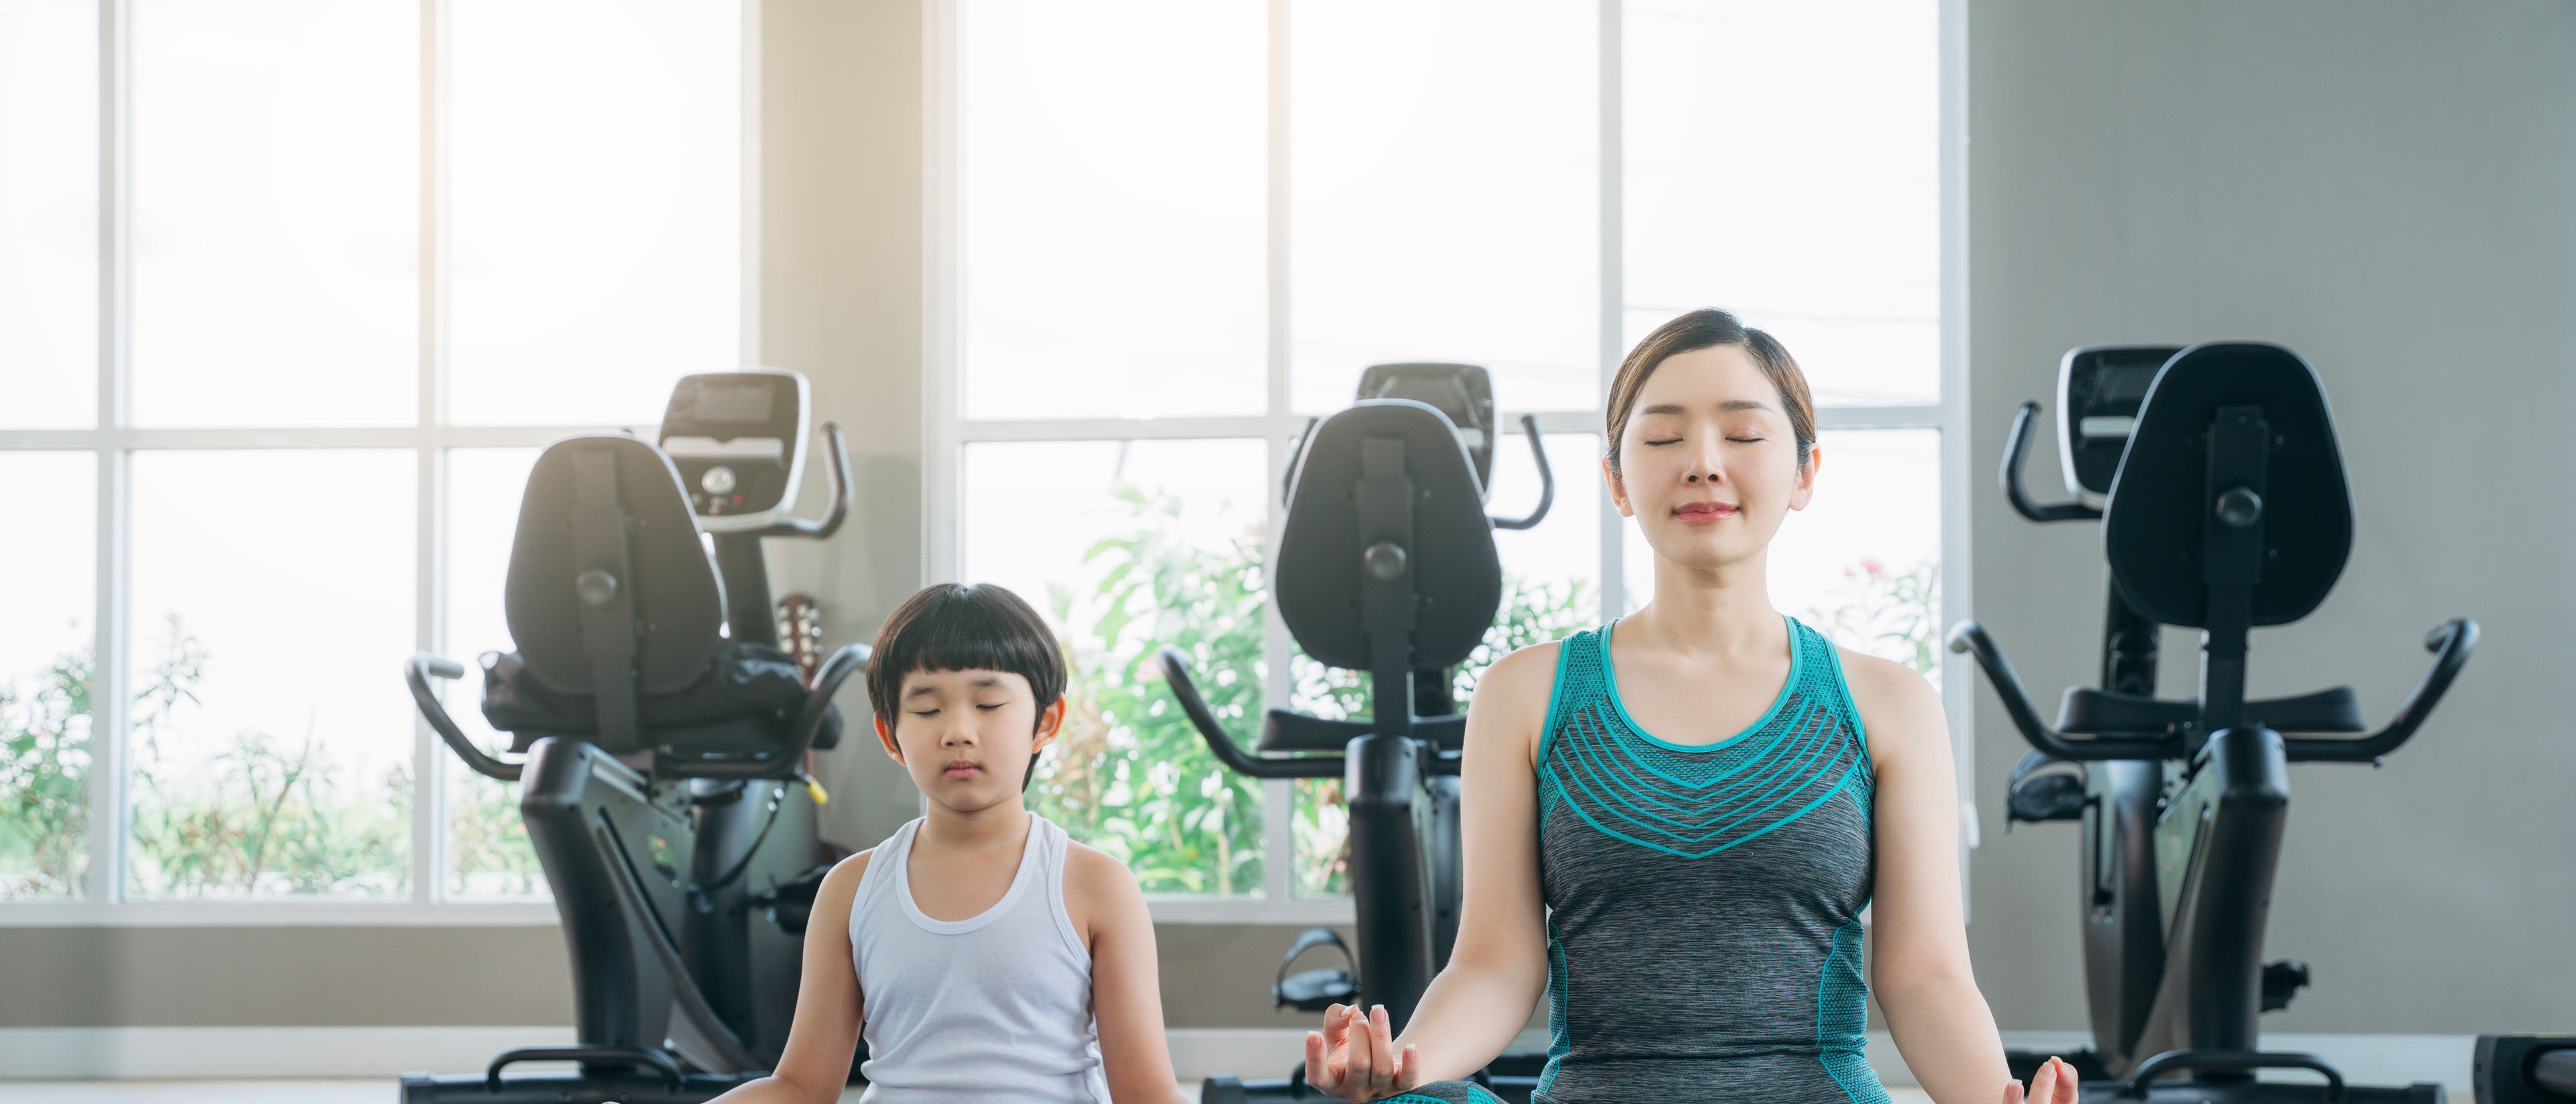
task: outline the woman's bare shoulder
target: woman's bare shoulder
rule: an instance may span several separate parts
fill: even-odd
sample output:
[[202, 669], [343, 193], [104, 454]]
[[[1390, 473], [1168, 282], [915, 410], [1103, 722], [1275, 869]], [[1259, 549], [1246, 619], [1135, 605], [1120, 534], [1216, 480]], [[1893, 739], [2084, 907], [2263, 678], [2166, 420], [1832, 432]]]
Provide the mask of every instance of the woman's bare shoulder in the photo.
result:
[[1873, 754], [1927, 744], [1942, 744], [1946, 756], [1946, 724], [1938, 694], [1924, 675], [1901, 663], [1837, 646], [1837, 654], [1854, 704], [1869, 735]]
[[1514, 650], [1495, 662], [1477, 683], [1477, 695], [1480, 700], [1489, 688], [1517, 704], [1524, 704], [1533, 695], [1543, 707], [1548, 691], [1552, 690], [1557, 667], [1564, 642], [1560, 640], [1532, 645]]

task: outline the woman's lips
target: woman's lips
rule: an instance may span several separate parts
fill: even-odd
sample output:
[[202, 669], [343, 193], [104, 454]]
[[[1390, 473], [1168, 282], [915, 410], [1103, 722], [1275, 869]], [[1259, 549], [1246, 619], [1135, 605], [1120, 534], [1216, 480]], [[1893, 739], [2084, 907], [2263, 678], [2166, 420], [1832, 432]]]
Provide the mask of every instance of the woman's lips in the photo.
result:
[[1685, 525], [1704, 525], [1713, 524], [1741, 513], [1737, 504], [1713, 502], [1690, 502], [1676, 506], [1671, 513], [1674, 518]]

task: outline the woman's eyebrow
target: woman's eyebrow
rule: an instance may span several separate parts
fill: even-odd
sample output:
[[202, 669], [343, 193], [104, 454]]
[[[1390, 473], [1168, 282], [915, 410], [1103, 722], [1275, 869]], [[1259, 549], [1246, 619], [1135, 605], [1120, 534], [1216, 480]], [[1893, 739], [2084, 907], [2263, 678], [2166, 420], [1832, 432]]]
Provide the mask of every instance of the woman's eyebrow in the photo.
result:
[[[1757, 400], [1739, 399], [1722, 402], [1717, 407], [1722, 412], [1737, 412], [1749, 410], [1771, 410], [1769, 404]], [[1662, 403], [1645, 407], [1641, 412], [1646, 415], [1669, 414], [1678, 415], [1688, 413], [1682, 405], [1670, 403]]]

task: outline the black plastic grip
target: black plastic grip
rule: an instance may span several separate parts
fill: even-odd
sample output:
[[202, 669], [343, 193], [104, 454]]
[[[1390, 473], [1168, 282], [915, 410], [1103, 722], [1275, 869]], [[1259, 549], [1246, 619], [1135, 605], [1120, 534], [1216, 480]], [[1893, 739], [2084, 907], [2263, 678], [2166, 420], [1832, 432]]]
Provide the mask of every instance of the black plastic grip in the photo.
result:
[[1971, 654], [1985, 673], [2016, 727], [2035, 748], [2057, 758], [2073, 761], [2146, 760], [2181, 758], [2187, 750], [2180, 736], [2070, 738], [2042, 722], [2016, 672], [1983, 628], [1973, 620], [1963, 620], [1948, 633], [1947, 645], [1950, 652]]
[[2395, 718], [2382, 731], [2360, 738], [2284, 738], [2285, 755], [2290, 761], [2373, 762], [2410, 740], [2436, 706], [2472, 654], [2479, 638], [2479, 627], [2473, 619], [2456, 618], [2432, 630], [2423, 641], [2427, 650], [2437, 655], [2431, 667], [2401, 705]]
[[843, 434], [836, 423], [827, 423], [821, 428], [828, 455], [825, 471], [830, 487], [830, 501], [824, 516], [819, 519], [787, 518], [755, 532], [754, 536], [793, 536], [822, 539], [832, 536], [846, 519], [854, 497], [854, 479]]
[[2301, 1052], [2262, 1052], [2210, 1049], [2187, 1049], [2162, 1052], [2139, 1064], [2123, 1095], [2132, 1099], [2147, 1099], [2151, 1083], [2156, 1077], [2178, 1069], [2199, 1071], [2289, 1068], [2307, 1069], [2321, 1074], [2327, 1079], [2322, 1099], [2330, 1104], [2344, 1100], [2346, 1085], [2339, 1071], [2317, 1055]]
[[2103, 512], [2078, 502], [2043, 505], [2034, 502], [2025, 489], [2022, 473], [2040, 403], [2028, 400], [2018, 409], [2008, 435], [2008, 440], [1999, 475], [2002, 486], [2009, 501], [2016, 511], [2029, 520], [2041, 523], [2074, 520], [2094, 520], [2102, 517]]
[[1546, 517], [1552, 507], [1554, 488], [1552, 468], [1544, 451], [1543, 442], [1533, 415], [1522, 415], [1521, 423], [1541, 479], [1541, 497], [1535, 509], [1527, 516], [1517, 519], [1489, 518], [1495, 528], [1509, 530], [1526, 530], [1536, 525]]
[[1186, 658], [1177, 649], [1166, 646], [1157, 651], [1157, 663], [1175, 699], [1217, 758], [1238, 773], [1257, 778], [1340, 777], [1345, 773], [1345, 758], [1342, 754], [1280, 758], [1248, 754], [1234, 741], [1197, 690]]
[[429, 682], [429, 678], [458, 679], [465, 675], [465, 667], [453, 661], [425, 651], [414, 655], [406, 664], [405, 677], [415, 703], [423, 717], [467, 766], [479, 774], [505, 782], [515, 782], [521, 778], [522, 765], [500, 760], [486, 753], [463, 733], [447, 711]]
[[503, 1086], [502, 1071], [511, 1064], [534, 1061], [577, 1061], [587, 1065], [623, 1064], [648, 1068], [660, 1074], [668, 1087], [676, 1092], [684, 1082], [682, 1072], [672, 1055], [657, 1049], [635, 1047], [571, 1047], [567, 1048], [520, 1048], [507, 1051], [496, 1057], [487, 1069], [486, 1086], [489, 1092], [500, 1092]]

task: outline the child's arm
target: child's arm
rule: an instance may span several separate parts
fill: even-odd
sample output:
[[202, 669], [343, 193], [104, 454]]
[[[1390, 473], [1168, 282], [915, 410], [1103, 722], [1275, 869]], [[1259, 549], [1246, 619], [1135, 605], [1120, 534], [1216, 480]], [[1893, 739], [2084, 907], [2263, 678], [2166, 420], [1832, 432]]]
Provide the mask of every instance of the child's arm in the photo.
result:
[[805, 933], [801, 978], [790, 1035], [779, 1065], [770, 1076], [745, 1083], [716, 1098], [726, 1104], [836, 1104], [845, 1089], [862, 1024], [862, 991], [855, 970], [849, 928], [856, 888], [873, 852], [862, 852], [838, 863], [818, 889]]
[[1145, 901], [1130, 872], [1113, 857], [1078, 843], [1068, 848], [1065, 879], [1068, 913], [1091, 950], [1094, 1011], [1106, 1080], [1115, 1104], [1191, 1104], [1176, 1084], [1166, 1040], [1159, 992], [1157, 952], [1152, 923]]

